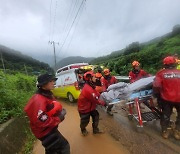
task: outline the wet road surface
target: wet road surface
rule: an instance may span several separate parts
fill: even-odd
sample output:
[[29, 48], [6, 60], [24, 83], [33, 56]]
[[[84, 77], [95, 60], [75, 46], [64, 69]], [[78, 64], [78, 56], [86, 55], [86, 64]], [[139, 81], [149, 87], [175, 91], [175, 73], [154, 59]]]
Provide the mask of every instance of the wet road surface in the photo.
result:
[[[113, 108], [114, 116], [110, 116], [106, 114], [104, 107], [98, 107], [100, 115], [100, 128], [106, 133], [99, 135], [92, 135], [92, 128], [90, 122], [87, 128], [89, 132], [88, 136], [85, 137], [81, 135], [79, 125], [79, 117], [76, 104], [71, 104], [64, 100], [61, 100], [63, 107], [67, 109], [67, 113], [66, 118], [59, 126], [60, 131], [68, 140], [70, 144], [71, 148], [71, 153], [74, 154], [120, 154], [124, 154], [128, 153], [137, 154], [180, 154], [180, 141], [175, 140], [172, 136], [169, 140], [162, 139], [161, 135], [161, 131], [160, 127], [159, 120], [153, 121], [154, 122], [149, 122], [144, 125], [143, 129], [138, 129], [136, 120], [129, 121], [127, 116], [128, 114], [127, 109], [124, 105], [120, 104], [116, 104]], [[39, 154], [44, 153], [44, 150], [39, 141], [38, 140], [34, 147], [33, 154]]]
[[[65, 119], [59, 126], [59, 130], [65, 137], [69, 141], [71, 148], [71, 154], [128, 154], [129, 152], [121, 143], [116, 140], [107, 132], [103, 134], [98, 134], [94, 135], [92, 132], [91, 121], [89, 124], [87, 128], [89, 134], [85, 137], [81, 135], [79, 124], [80, 122], [79, 113], [78, 115], [76, 104], [62, 103], [63, 107], [67, 110], [67, 114]], [[37, 141], [34, 146], [33, 153], [36, 154], [42, 154], [44, 153], [44, 149], [39, 141]]]

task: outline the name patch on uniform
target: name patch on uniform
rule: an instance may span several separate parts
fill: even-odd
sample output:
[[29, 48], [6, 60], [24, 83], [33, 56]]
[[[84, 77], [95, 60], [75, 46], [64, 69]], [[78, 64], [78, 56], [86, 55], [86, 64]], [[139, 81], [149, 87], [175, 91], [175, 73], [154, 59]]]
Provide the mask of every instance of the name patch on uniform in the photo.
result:
[[168, 79], [173, 78], [180, 78], [180, 74], [174, 73], [166, 73], [165, 75], [164, 73], [164, 78]]
[[41, 110], [38, 111], [38, 116], [37, 117], [40, 121], [44, 122], [48, 119], [48, 115]]
[[94, 93], [92, 93], [92, 96], [96, 99], [98, 100], [98, 96]]

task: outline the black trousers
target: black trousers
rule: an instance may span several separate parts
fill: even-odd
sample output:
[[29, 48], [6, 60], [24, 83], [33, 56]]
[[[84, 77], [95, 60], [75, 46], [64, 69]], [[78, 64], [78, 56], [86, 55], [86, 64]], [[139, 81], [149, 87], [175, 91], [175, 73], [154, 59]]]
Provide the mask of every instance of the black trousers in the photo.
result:
[[162, 113], [160, 121], [162, 129], [162, 131], [168, 129], [166, 128], [170, 127], [170, 117], [172, 113], [173, 109], [173, 107], [175, 107], [177, 111], [176, 124], [176, 129], [179, 130], [180, 130], [180, 103], [175, 103], [164, 100], [161, 99], [161, 103]]
[[93, 130], [97, 130], [98, 129], [99, 119], [99, 114], [97, 110], [93, 110], [93, 111], [86, 113], [79, 113], [80, 117], [80, 125], [81, 131], [85, 130], [87, 125], [88, 125], [89, 121], [90, 121], [90, 117], [92, 117], [92, 124]]
[[44, 146], [46, 153], [47, 154], [70, 154], [70, 146], [68, 142], [60, 132], [56, 129], [57, 130], [54, 130], [50, 133], [41, 139], [40, 140], [42, 141], [42, 145]]

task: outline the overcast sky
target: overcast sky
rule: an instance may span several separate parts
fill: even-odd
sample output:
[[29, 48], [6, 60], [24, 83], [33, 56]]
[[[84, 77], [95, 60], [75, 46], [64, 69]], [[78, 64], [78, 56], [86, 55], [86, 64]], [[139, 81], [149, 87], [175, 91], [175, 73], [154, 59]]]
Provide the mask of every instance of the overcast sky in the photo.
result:
[[[77, 17], [72, 27], [71, 31], [69, 30], [80, 6], [83, 0], [0, 0], [0, 44], [21, 51], [22, 53], [50, 55], [53, 55], [53, 46], [48, 43], [49, 39], [51, 41], [59, 42], [59, 45], [56, 45], [56, 51], [58, 56], [84, 56], [88, 57], [93, 56], [94, 57], [105, 55], [125, 47], [129, 44], [136, 41], [144, 42], [171, 31], [173, 26], [180, 23], [180, 0], [88, 0], [84, 1]], [[69, 33], [67, 38], [68, 31]]]

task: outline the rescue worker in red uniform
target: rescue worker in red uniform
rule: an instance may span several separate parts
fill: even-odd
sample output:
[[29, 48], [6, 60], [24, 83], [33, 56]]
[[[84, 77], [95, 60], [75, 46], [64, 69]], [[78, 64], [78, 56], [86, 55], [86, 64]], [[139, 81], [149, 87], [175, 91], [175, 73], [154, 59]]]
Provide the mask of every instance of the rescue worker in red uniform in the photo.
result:
[[97, 110], [96, 111], [96, 106], [97, 104], [102, 105], [104, 106], [105, 104], [106, 103], [100, 100], [99, 99], [100, 94], [95, 90], [95, 84], [94, 84], [96, 81], [95, 74], [94, 76], [93, 72], [87, 72], [84, 74], [84, 78], [86, 82], [84, 86], [78, 99], [78, 110], [80, 117], [80, 126], [82, 134], [85, 136], [89, 133], [88, 132], [86, 129], [87, 124], [88, 125], [90, 118], [91, 115], [93, 124], [92, 122], [93, 133], [95, 134], [102, 133], [99, 129], [98, 127], [99, 121], [99, 114]]
[[70, 146], [68, 142], [58, 130], [58, 125], [63, 121], [65, 117], [66, 111], [67, 110], [63, 109], [61, 104], [55, 100], [51, 91], [54, 87], [55, 81], [58, 79], [53, 76], [54, 75], [47, 74], [43, 74], [38, 77], [37, 82], [37, 92], [30, 99], [24, 109], [28, 117], [30, 122], [30, 126], [33, 133], [42, 143], [45, 149], [46, 153], [47, 154], [70, 154]]
[[[117, 83], [117, 79], [113, 76], [110, 74], [110, 70], [108, 69], [104, 69], [103, 74], [104, 72], [104, 75], [101, 79], [101, 80], [103, 91], [106, 91], [109, 86], [113, 84]], [[113, 107], [113, 105], [108, 105], [107, 109], [107, 113], [111, 116], [113, 116], [112, 112], [111, 111]]]
[[101, 80], [102, 76], [101, 72], [97, 72], [95, 75], [96, 79], [96, 84], [95, 82], [96, 88], [95, 87], [96, 91], [98, 91], [100, 93], [104, 92], [103, 91]]
[[140, 63], [137, 61], [133, 61], [132, 65], [133, 69], [133, 70], [129, 72], [130, 83], [132, 83], [142, 78], [150, 76], [149, 74], [142, 69], [140, 69]]
[[170, 117], [172, 113], [173, 107], [175, 107], [177, 111], [176, 128], [175, 126], [174, 133], [174, 137], [179, 140], [180, 138], [180, 70], [177, 70], [176, 67], [176, 62], [174, 57], [173, 56], [169, 56], [163, 59], [164, 66], [164, 69], [160, 70], [156, 75], [155, 79], [153, 83], [153, 88], [155, 93], [157, 97], [159, 97], [161, 103], [162, 113], [161, 119], [160, 123], [162, 128], [162, 137], [166, 139], [168, 138], [172, 130], [172, 129], [170, 126]]

